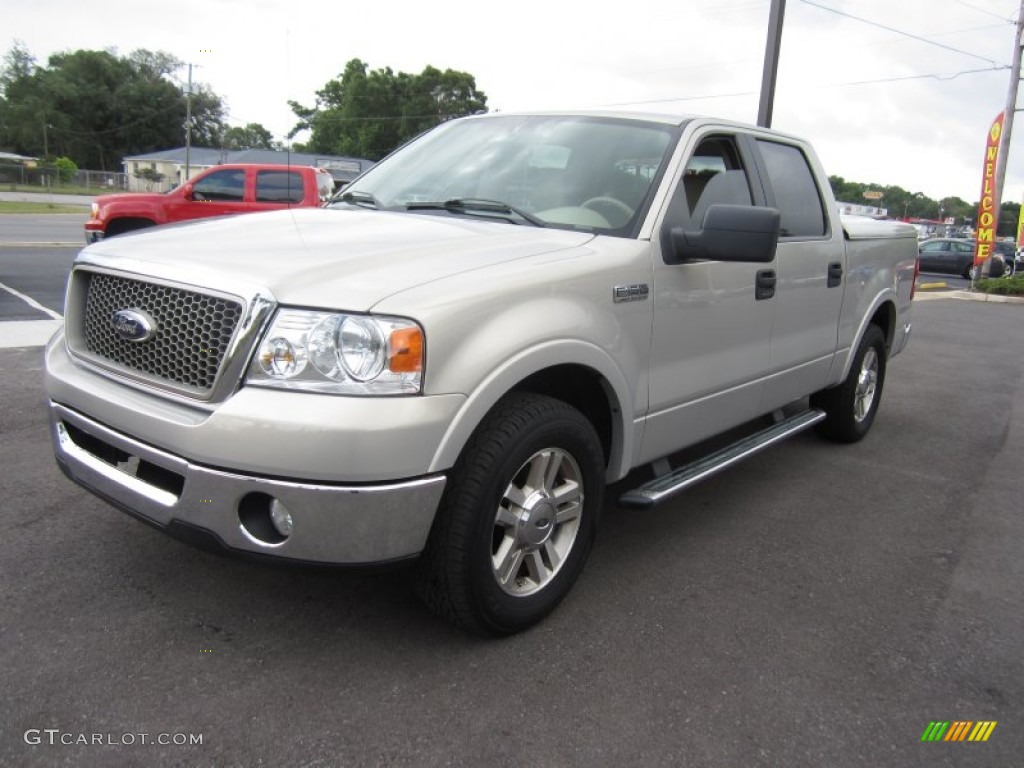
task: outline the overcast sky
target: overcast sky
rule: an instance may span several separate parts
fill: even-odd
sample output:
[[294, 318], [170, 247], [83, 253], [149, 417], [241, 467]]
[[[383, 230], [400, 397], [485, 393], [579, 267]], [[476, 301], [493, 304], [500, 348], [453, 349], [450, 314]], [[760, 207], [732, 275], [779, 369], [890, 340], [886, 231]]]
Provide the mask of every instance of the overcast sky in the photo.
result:
[[[137, 48], [160, 49], [199, 66], [193, 73], [226, 101], [230, 125], [260, 122], [281, 139], [296, 123], [286, 100], [313, 105], [315, 91], [340, 74], [346, 62], [356, 56], [375, 68], [418, 73], [427, 64], [473, 73], [492, 110], [610, 107], [662, 112], [711, 115], [756, 122], [770, 0], [635, 0], [619, 4], [565, 0], [518, 0], [508, 3], [474, 0], [355, 2], [344, 0], [182, 0], [162, 4], [122, 0], [3, 0], [4, 52], [20, 38], [41, 64], [55, 51], [114, 47], [123, 55]], [[956, 195], [972, 202], [978, 200], [987, 127], [1005, 105], [1018, 0], [787, 0], [773, 127], [807, 137], [814, 143], [828, 172], [855, 181], [893, 184], [937, 198]], [[1004, 199], [1019, 200], [1024, 196], [1024, 124], [1021, 120], [1011, 148]]]

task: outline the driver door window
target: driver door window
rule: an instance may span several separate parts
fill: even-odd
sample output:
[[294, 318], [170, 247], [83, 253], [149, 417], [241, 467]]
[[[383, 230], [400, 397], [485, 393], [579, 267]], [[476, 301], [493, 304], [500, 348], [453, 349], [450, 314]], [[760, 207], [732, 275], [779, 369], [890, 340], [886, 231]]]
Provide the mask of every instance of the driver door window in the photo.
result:
[[243, 202], [245, 186], [245, 170], [232, 169], [215, 172], [196, 182], [193, 187], [193, 202]]
[[686, 204], [694, 225], [699, 229], [708, 208], [713, 204], [753, 205], [749, 181], [740, 161], [739, 153], [730, 139], [721, 136], [703, 140], [687, 164], [682, 181]]

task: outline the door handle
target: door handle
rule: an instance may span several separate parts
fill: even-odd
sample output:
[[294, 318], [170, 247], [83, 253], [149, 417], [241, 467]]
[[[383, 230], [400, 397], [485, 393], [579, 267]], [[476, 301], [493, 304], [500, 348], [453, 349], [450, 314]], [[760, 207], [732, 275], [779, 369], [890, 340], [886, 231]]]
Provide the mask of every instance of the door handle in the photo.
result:
[[829, 288], [841, 286], [843, 269], [841, 263], [836, 262], [828, 264], [828, 272], [827, 287]]
[[759, 301], [772, 298], [775, 294], [776, 280], [776, 275], [775, 270], [759, 270], [756, 274], [755, 299]]

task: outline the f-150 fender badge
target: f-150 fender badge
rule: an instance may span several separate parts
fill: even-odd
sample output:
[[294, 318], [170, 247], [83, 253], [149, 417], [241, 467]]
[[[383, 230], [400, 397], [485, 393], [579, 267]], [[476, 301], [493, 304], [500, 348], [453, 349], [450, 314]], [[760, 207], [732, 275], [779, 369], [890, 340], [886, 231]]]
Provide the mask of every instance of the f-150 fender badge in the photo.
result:
[[156, 329], [155, 322], [149, 315], [139, 310], [129, 309], [123, 309], [115, 312], [112, 317], [112, 325], [118, 337], [127, 341], [138, 342], [146, 341], [154, 335]]
[[613, 303], [620, 303], [647, 300], [649, 294], [649, 285], [641, 283], [640, 284], [618, 285], [613, 288]]

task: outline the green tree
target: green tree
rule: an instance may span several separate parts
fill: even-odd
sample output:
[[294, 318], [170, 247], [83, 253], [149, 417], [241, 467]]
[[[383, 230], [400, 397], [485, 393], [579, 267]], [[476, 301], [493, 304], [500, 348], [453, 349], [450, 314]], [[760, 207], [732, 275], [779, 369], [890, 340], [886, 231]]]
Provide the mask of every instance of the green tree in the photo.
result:
[[1016, 240], [1017, 230], [1017, 225], [1019, 218], [1021, 204], [1016, 202], [1003, 202], [1000, 207], [1000, 215], [997, 227], [997, 237], [1012, 237]]
[[11, 48], [4, 56], [2, 65], [0, 65], [0, 96], [4, 96], [10, 85], [24, 78], [30, 77], [36, 69], [36, 61], [27, 48], [23, 41], [16, 39]]
[[473, 75], [448, 69], [443, 72], [429, 65], [420, 74], [396, 73], [389, 68], [369, 70], [368, 65], [359, 59], [351, 59], [338, 79], [329, 80], [316, 94], [316, 104], [311, 108], [292, 101], [288, 102], [299, 121], [288, 137], [305, 130], [310, 130], [309, 140], [301, 146], [308, 151], [355, 156], [377, 160], [414, 136], [450, 118], [474, 113], [486, 109], [486, 95], [476, 89]]
[[136, 178], [142, 180], [145, 184], [146, 188], [150, 190], [154, 189], [166, 178], [165, 174], [156, 171], [148, 167], [144, 167], [133, 174]]
[[[844, 202], [862, 204], [878, 203], [887, 210], [890, 217], [904, 219], [920, 219], [935, 220], [954, 218], [959, 225], [975, 216], [976, 207], [957, 197], [949, 197], [938, 200], [933, 199], [920, 192], [911, 192], [899, 186], [847, 181], [842, 177], [830, 175], [829, 180], [836, 199]], [[876, 201], [865, 198], [864, 192], [878, 192], [882, 197]]]
[[258, 123], [249, 123], [242, 127], [236, 126], [229, 127], [224, 131], [220, 142], [222, 147], [231, 150], [258, 149], [276, 150], [281, 148], [280, 143], [274, 140], [273, 134], [262, 125]]
[[57, 171], [59, 182], [63, 184], [68, 184], [73, 180], [78, 170], [78, 166], [69, 158], [61, 156], [55, 159], [53, 164]]
[[[5, 57], [0, 79], [3, 89], [3, 101], [0, 105], [0, 144], [22, 154], [45, 156], [59, 154], [70, 158], [80, 167], [119, 171], [121, 157], [185, 144], [186, 93], [169, 77], [182, 63], [167, 53], [138, 50], [123, 58], [113, 50], [99, 51], [87, 50], [59, 53], [50, 57], [46, 66], [36, 66], [24, 46], [17, 43]], [[192, 94], [193, 144], [215, 145], [223, 128], [223, 106], [219, 97], [201, 85]]]

